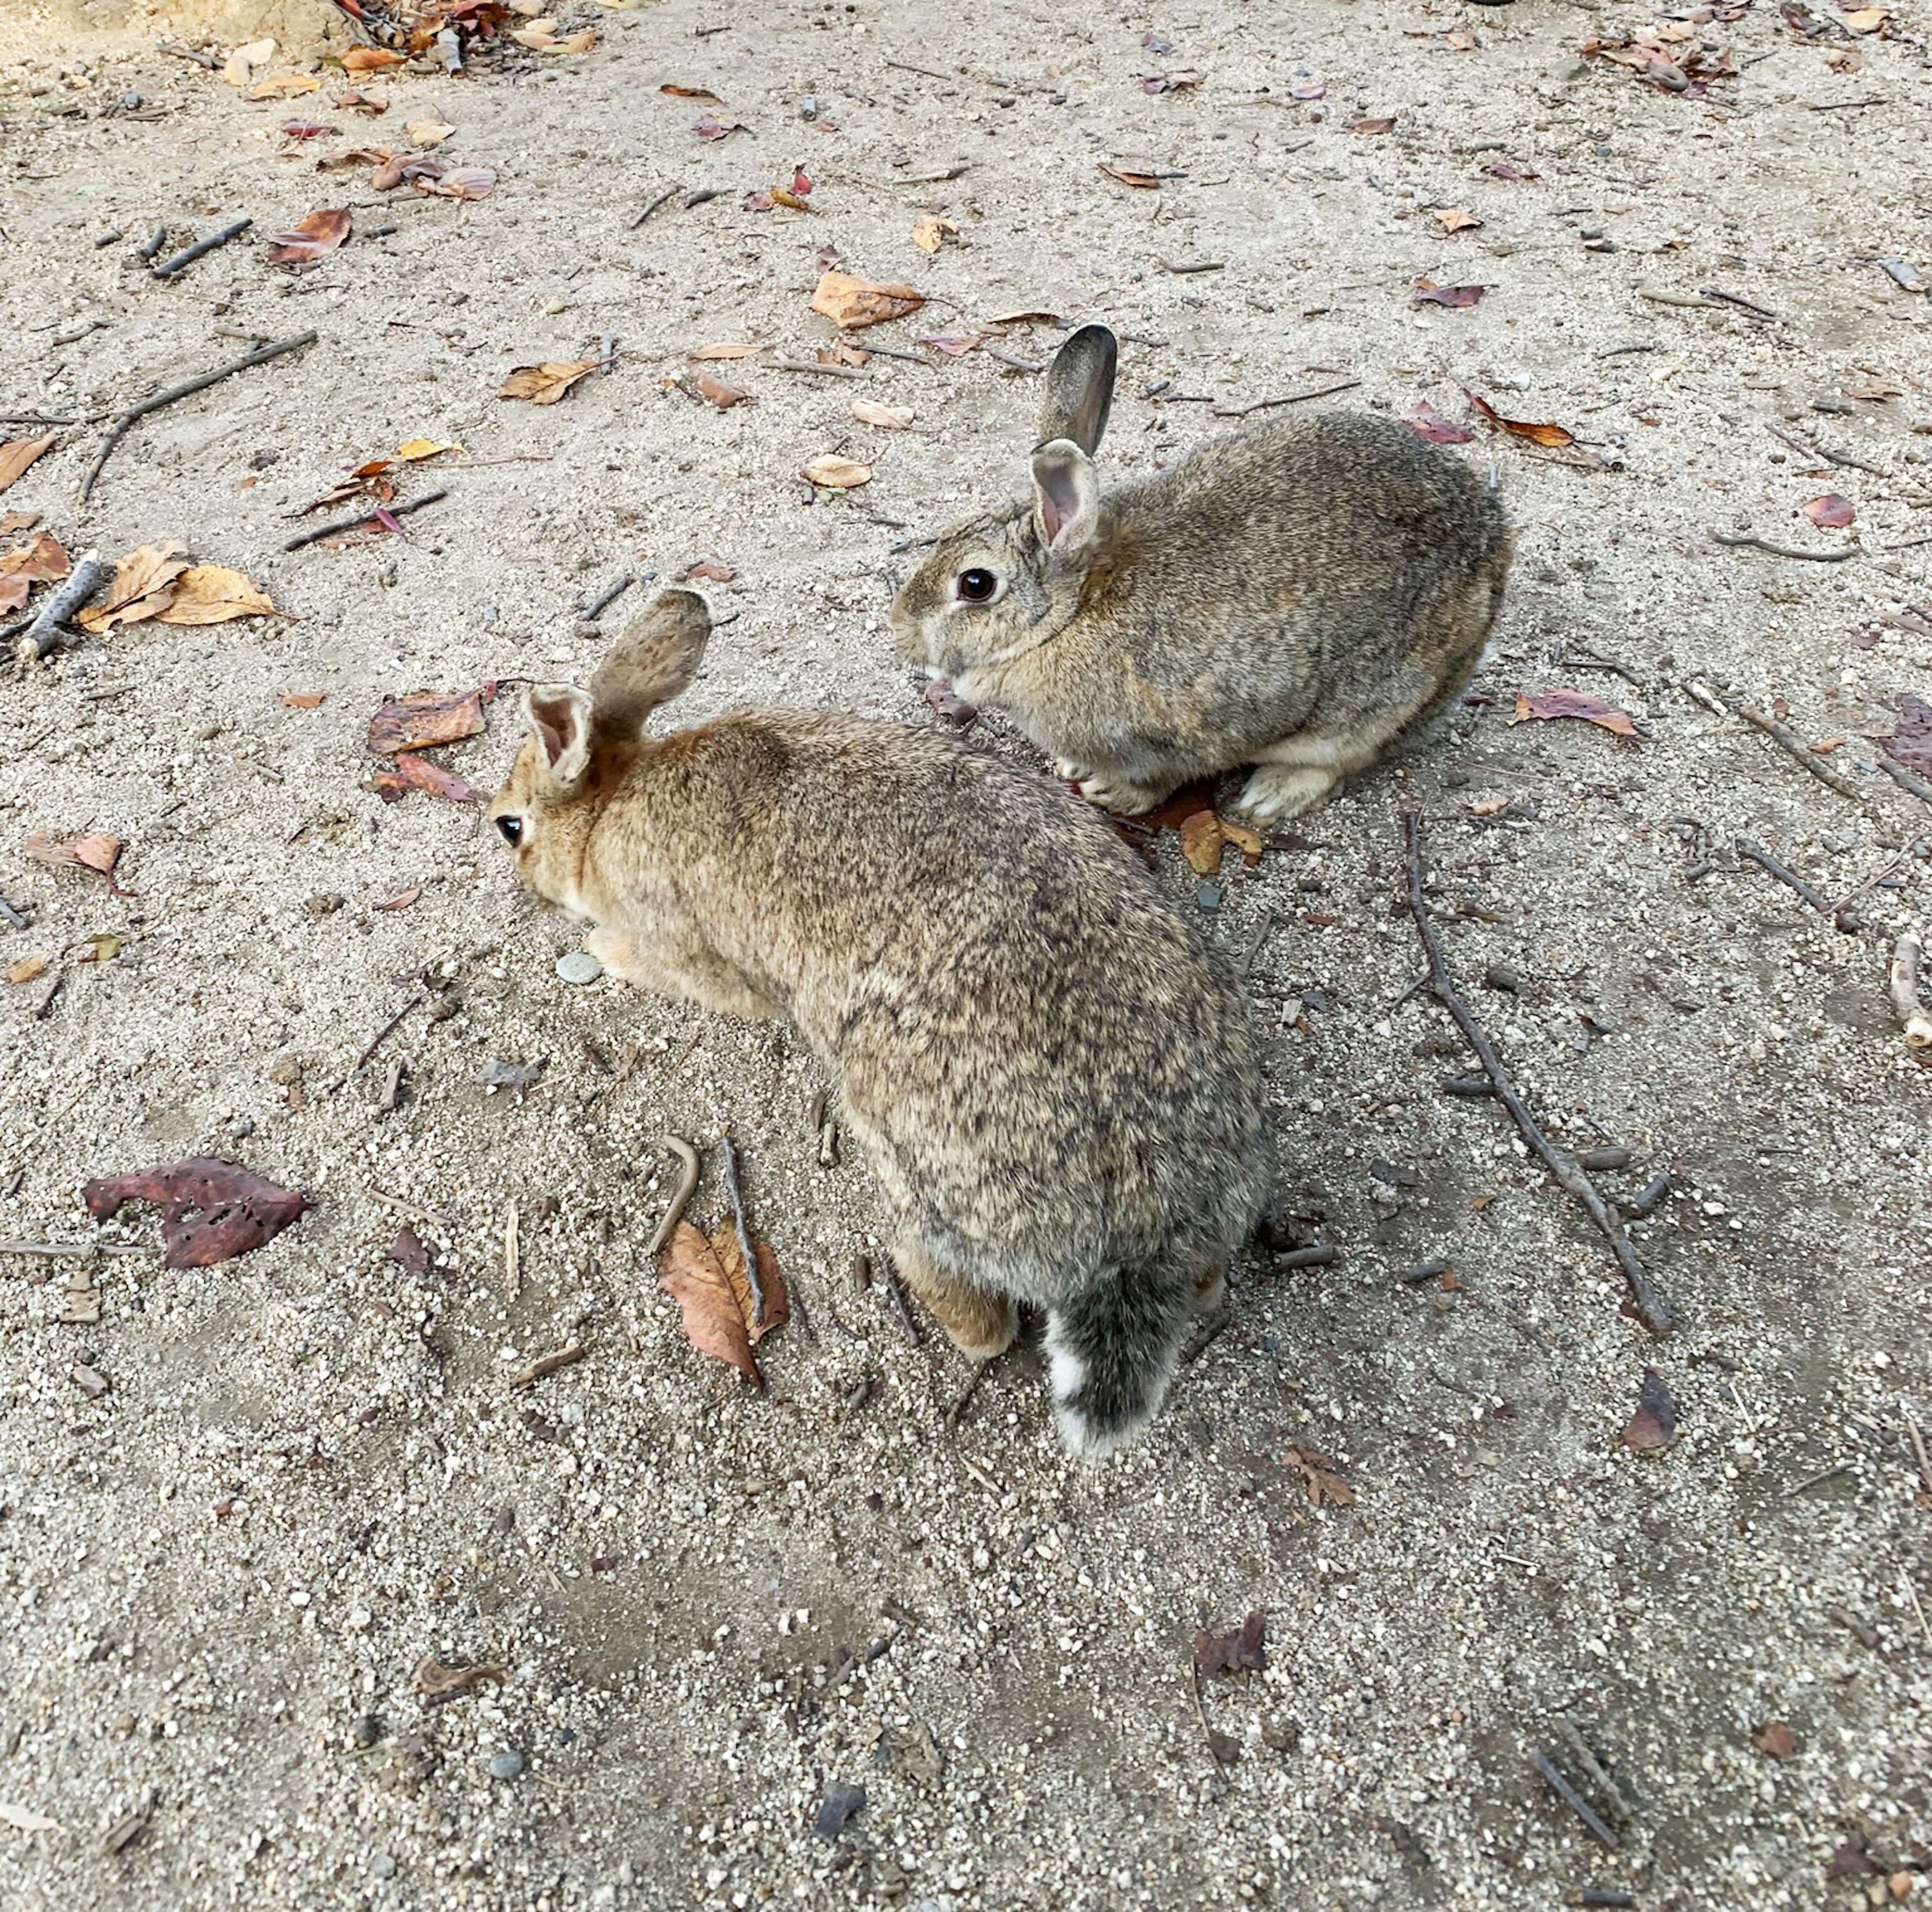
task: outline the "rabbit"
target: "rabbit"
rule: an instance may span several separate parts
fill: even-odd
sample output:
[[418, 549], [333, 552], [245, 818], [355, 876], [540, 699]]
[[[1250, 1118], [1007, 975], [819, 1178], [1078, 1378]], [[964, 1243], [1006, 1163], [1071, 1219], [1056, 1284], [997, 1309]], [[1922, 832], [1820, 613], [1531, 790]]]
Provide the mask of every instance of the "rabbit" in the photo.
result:
[[1128, 815], [1150, 809], [1186, 782], [1251, 764], [1240, 807], [1263, 827], [1307, 810], [1460, 693], [1472, 673], [1502, 599], [1514, 537], [1497, 500], [1459, 462], [1396, 422], [1340, 410], [1280, 417], [1205, 445], [1172, 470], [1102, 488], [1094, 460], [1110, 412], [1118, 347], [1106, 326], [1089, 323], [1069, 337], [1052, 361], [1032, 467], [1033, 499], [975, 518], [943, 535], [895, 596], [889, 618], [898, 650], [912, 664], [950, 680], [958, 698], [1005, 713], [1094, 803]]
[[1051, 1389], [1066, 1445], [1100, 1454], [1136, 1438], [1158, 1410], [1192, 1317], [1219, 1304], [1224, 1269], [1250, 1235], [1266, 1191], [1260, 1084], [1243, 996], [1101, 818], [1028, 770], [947, 734], [878, 721], [793, 710], [740, 712], [653, 738], [645, 721], [693, 680], [711, 629], [704, 599], [676, 588], [662, 592], [598, 665], [589, 689], [538, 684], [526, 696], [529, 735], [486, 814], [531, 890], [596, 925], [584, 946], [620, 979], [743, 1018], [788, 1017], [832, 1075], [846, 1129], [871, 1161], [891, 1214], [897, 1265], [964, 1353], [984, 1361], [1011, 1343], [1018, 1302], [1046, 1310]]

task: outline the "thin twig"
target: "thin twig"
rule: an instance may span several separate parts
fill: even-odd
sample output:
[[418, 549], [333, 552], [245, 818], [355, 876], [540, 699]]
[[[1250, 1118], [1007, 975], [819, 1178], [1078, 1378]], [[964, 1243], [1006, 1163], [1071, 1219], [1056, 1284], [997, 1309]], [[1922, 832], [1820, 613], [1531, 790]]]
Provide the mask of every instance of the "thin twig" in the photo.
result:
[[660, 1145], [677, 1157], [682, 1166], [680, 1180], [665, 1211], [644, 1251], [647, 1258], [656, 1256], [662, 1250], [676, 1227], [697, 1186], [700, 1175], [700, 1157], [694, 1147], [679, 1136], [666, 1136]]
[[152, 277], [158, 278], [168, 278], [202, 256], [225, 244], [250, 227], [253, 219], [244, 218], [195, 242], [150, 269]]
[[[1919, 937], [1910, 931], [1897, 937], [1889, 966], [1888, 982], [1891, 1004], [1903, 1027], [1907, 1047], [1920, 1051], [1932, 1046], [1932, 1017], [1928, 1016], [1918, 995], [1918, 970], [1922, 950]], [[1928, 1489], [1932, 1489], [1932, 1480], [1928, 1480]]]
[[407, 515], [443, 500], [448, 494], [446, 488], [440, 488], [411, 500], [388, 504], [312, 530], [285, 542], [282, 549], [292, 553], [331, 536], [352, 531], [379, 521], [379, 512], [392, 517]]
[[148, 1249], [136, 1244], [104, 1243], [65, 1244], [10, 1241], [0, 1241], [0, 1256], [12, 1255], [53, 1258], [86, 1258], [97, 1253], [124, 1256], [148, 1253]]
[[513, 1198], [508, 1205], [504, 1232], [505, 1292], [506, 1302], [514, 1303], [520, 1292], [520, 1262], [519, 1232], [520, 1212], [518, 1202]]
[[1901, 1411], [1918, 1461], [1921, 1478], [1926, 1493], [1932, 1496], [1932, 1458], [1929, 1458], [1923, 1435], [1915, 1418], [1902, 1400]]
[[382, 1042], [397, 1028], [411, 1011], [421, 1004], [422, 998], [412, 997], [378, 1031], [358, 1057], [352, 1073], [359, 1070], [366, 1065]]
[[921, 1345], [922, 1337], [908, 1307], [898, 1272], [890, 1256], [882, 1256], [874, 1271], [880, 1284], [885, 1289], [892, 1309], [910, 1343], [915, 1346]]
[[1540, 1751], [1532, 1750], [1528, 1755], [1529, 1762], [1560, 1798], [1580, 1818], [1588, 1830], [1607, 1850], [1616, 1850], [1620, 1844], [1617, 1835], [1589, 1805], [1550, 1759]]
[[1790, 726], [1747, 704], [1741, 703], [1735, 707], [1738, 716], [1770, 737], [1814, 776], [1842, 795], [1862, 802], [1864, 793], [1823, 761], [1816, 752], [1808, 747]]
[[632, 574], [626, 573], [622, 575], [592, 597], [580, 602], [577, 614], [583, 621], [592, 622], [635, 581]]
[[1830, 915], [1832, 908], [1828, 900], [1762, 846], [1749, 839], [1738, 837], [1733, 844], [1736, 854], [1754, 862], [1801, 896], [1809, 905], [1822, 914]]
[[1878, 768], [1901, 787], [1929, 804], [1932, 804], [1932, 784], [1886, 755], [1880, 755], [1877, 760]]
[[1405, 814], [1410, 906], [1430, 965], [1435, 992], [1462, 1031], [1525, 1139], [1556, 1181], [1579, 1202], [1608, 1243], [1630, 1288], [1637, 1317], [1654, 1334], [1665, 1335], [1676, 1325], [1672, 1310], [1652, 1286], [1622, 1223], [1610, 1210], [1575, 1157], [1554, 1147], [1532, 1115], [1481, 1027], [1456, 992], [1427, 908], [1424, 887], [1423, 851], [1419, 816], [1411, 811]]
[[1732, 548], [1754, 549], [1783, 558], [1820, 562], [1840, 562], [1863, 554], [1856, 545], [1826, 550], [1804, 550], [1776, 544], [1753, 535], [1728, 535], [1713, 530], [1711, 536], [1720, 545]]
[[763, 1329], [765, 1317], [765, 1303], [753, 1244], [747, 1226], [737, 1171], [736, 1145], [728, 1127], [720, 1127], [724, 1177], [733, 1212], [734, 1229], [753, 1305], [751, 1330], [754, 1338]]
[[508, 1385], [512, 1391], [524, 1390], [533, 1385], [537, 1381], [584, 1359], [586, 1350], [580, 1345], [575, 1343], [540, 1358], [512, 1378]]
[[674, 185], [664, 189], [629, 221], [628, 230], [635, 230], [674, 196], [680, 188]]
[[988, 1361], [975, 1364], [964, 1388], [950, 1405], [944, 1417], [948, 1427], [956, 1427], [974, 1396], [992, 1364]]
[[1742, 296], [1716, 287], [1705, 287], [1697, 289], [1702, 296], [1721, 302], [1767, 320], [1779, 320], [1780, 315]]
[[418, 1221], [437, 1229], [447, 1236], [456, 1232], [456, 1223], [446, 1217], [388, 1193], [372, 1184], [365, 1184], [366, 1192], [376, 1201], [406, 1219]]
[[81, 503], [87, 501], [104, 466], [119, 440], [137, 420], [183, 398], [189, 396], [237, 372], [256, 366], [316, 341], [316, 331], [310, 329], [250, 351], [241, 358], [214, 371], [160, 392], [118, 414], [116, 423], [82, 480], [78, 494]]
[[1214, 416], [1228, 417], [1240, 417], [1263, 409], [1302, 403], [1333, 395], [1360, 386], [1361, 380], [1351, 379], [1312, 391], [1263, 399], [1237, 407], [1214, 406]]
[[866, 374], [862, 368], [811, 361], [796, 360], [781, 356], [767, 362], [772, 368], [792, 372], [850, 380], [865, 378]]
[[1274, 1266], [1278, 1270], [1292, 1270], [1336, 1264], [1341, 1259], [1340, 1248], [1333, 1243], [1318, 1243], [1303, 1247], [1277, 1253], [1273, 1257]]

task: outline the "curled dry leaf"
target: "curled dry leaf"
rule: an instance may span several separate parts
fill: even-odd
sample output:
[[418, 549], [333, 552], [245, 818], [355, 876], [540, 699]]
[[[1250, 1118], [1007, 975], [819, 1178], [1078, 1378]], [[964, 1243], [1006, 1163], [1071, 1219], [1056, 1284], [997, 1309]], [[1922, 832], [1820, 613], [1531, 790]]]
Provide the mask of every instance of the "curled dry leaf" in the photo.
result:
[[1850, 500], [1835, 493], [1816, 497], [1803, 506], [1804, 515], [1815, 525], [1825, 528], [1843, 528], [1852, 524], [1856, 513]]
[[1445, 234], [1480, 228], [1484, 222], [1472, 212], [1462, 208], [1438, 208], [1433, 215]]
[[173, 1268], [214, 1265], [265, 1245], [311, 1205], [302, 1194], [274, 1185], [244, 1167], [214, 1158], [193, 1157], [172, 1165], [89, 1181], [82, 1188], [83, 1201], [96, 1221], [110, 1220], [130, 1199], [155, 1202], [163, 1211], [166, 1266]]
[[720, 97], [710, 89], [703, 87], [689, 86], [674, 83], [664, 83], [658, 89], [662, 94], [674, 97], [694, 99], [722, 104]]
[[810, 302], [810, 309], [844, 329], [854, 329], [908, 316], [920, 309], [926, 301], [910, 285], [874, 284], [833, 269], [822, 274]]
[[286, 74], [268, 77], [250, 85], [246, 96], [251, 101], [298, 97], [320, 91], [322, 82], [317, 76], [296, 74]]
[[0, 515], [0, 536], [10, 536], [20, 532], [33, 530], [40, 521], [41, 514], [34, 512], [16, 510]]
[[854, 400], [850, 408], [851, 415], [856, 420], [882, 429], [896, 431], [910, 430], [914, 422], [914, 414], [892, 409], [872, 400]]
[[959, 230], [955, 221], [934, 215], [926, 215], [916, 221], [910, 234], [914, 243], [928, 255], [935, 254], [950, 238], [956, 239]]
[[1483, 297], [1486, 288], [1480, 285], [1439, 286], [1425, 280], [1419, 284], [1415, 293], [1416, 303], [1430, 303], [1449, 308], [1461, 309], [1475, 306]]
[[752, 1350], [758, 1341], [788, 1319], [788, 1305], [783, 1280], [776, 1259], [763, 1241], [753, 1242], [764, 1305], [762, 1321], [754, 1328], [754, 1304], [733, 1226], [727, 1222], [708, 1240], [693, 1224], [681, 1221], [662, 1256], [659, 1286], [679, 1302], [685, 1338], [696, 1351], [732, 1366], [761, 1391], [765, 1385]]
[[1285, 1464], [1298, 1469], [1303, 1475], [1310, 1505], [1318, 1508], [1324, 1504], [1345, 1508], [1356, 1504], [1356, 1493], [1341, 1476], [1334, 1471], [1334, 1463], [1318, 1450], [1305, 1447], [1289, 1449], [1284, 1457]]
[[1144, 92], [1156, 95], [1174, 92], [1197, 89], [1202, 83], [1202, 76], [1199, 72], [1192, 71], [1176, 71], [1160, 74], [1144, 76], [1142, 83]]
[[1224, 1635], [1216, 1636], [1198, 1629], [1194, 1639], [1193, 1661], [1196, 1673], [1204, 1677], [1223, 1673], [1264, 1673], [1266, 1669], [1264, 1646], [1264, 1616], [1260, 1611], [1250, 1611], [1238, 1628]]
[[1351, 122], [1350, 130], [1358, 134], [1373, 136], [1385, 135], [1391, 132], [1396, 123], [1394, 117], [1361, 117]]
[[466, 803], [478, 801], [478, 793], [461, 778], [424, 757], [406, 752], [397, 758], [394, 764], [376, 772], [370, 786], [385, 803], [397, 803], [412, 788], [457, 803]]
[[396, 458], [405, 461], [419, 461], [447, 452], [460, 451], [464, 448], [456, 442], [440, 442], [426, 438], [418, 437], [403, 441], [397, 448]]
[[[57, 581], [67, 576], [70, 568], [68, 555], [52, 533], [42, 530], [24, 548], [0, 557], [0, 609], [10, 608], [25, 601], [32, 584]], [[17, 587], [17, 595], [9, 595], [9, 587]]]
[[315, 122], [292, 119], [283, 123], [279, 130], [287, 137], [299, 142], [320, 137], [337, 135], [340, 128]]
[[1469, 443], [1474, 436], [1472, 430], [1444, 418], [1425, 401], [1419, 401], [1402, 420], [1422, 437], [1432, 443], [1450, 444]]
[[1196, 810], [1181, 818], [1178, 827], [1184, 856], [1197, 874], [1210, 876], [1220, 870], [1223, 845], [1232, 843], [1239, 850], [1249, 868], [1255, 866], [1260, 860], [1264, 843], [1258, 833], [1246, 827], [1224, 821], [1210, 809]]
[[1638, 1408], [1623, 1430], [1622, 1439], [1626, 1446], [1636, 1454], [1648, 1456], [1660, 1455], [1673, 1442], [1679, 1415], [1677, 1406], [1665, 1382], [1655, 1370], [1646, 1369], [1642, 1382]]
[[318, 260], [335, 251], [350, 234], [352, 218], [349, 208], [320, 209], [306, 216], [292, 230], [270, 236], [268, 243], [276, 248], [269, 256], [270, 263], [304, 263]]
[[526, 399], [535, 404], [546, 405], [558, 402], [574, 384], [596, 368], [599, 361], [583, 362], [546, 362], [538, 365], [514, 368], [497, 395], [504, 399]]
[[347, 73], [371, 72], [404, 63], [405, 56], [390, 50], [366, 47], [355, 47], [345, 52], [341, 57], [342, 68]]
[[172, 600], [176, 582], [190, 563], [184, 548], [178, 541], [169, 539], [141, 547], [117, 562], [114, 583], [105, 602], [79, 611], [74, 620], [91, 632], [101, 635], [118, 623], [130, 624], [156, 616]]
[[153, 614], [156, 622], [175, 626], [209, 626], [245, 617], [274, 614], [275, 608], [268, 596], [240, 572], [220, 566], [196, 565], [181, 572], [175, 581], [170, 601]]
[[331, 103], [338, 110], [355, 111], [370, 117], [379, 116], [387, 111], [388, 104], [386, 100], [351, 89], [333, 98]]
[[419, 120], [404, 122], [404, 131], [412, 146], [424, 149], [434, 147], [453, 134], [456, 129], [452, 125], [437, 120]]
[[734, 567], [715, 560], [706, 560], [690, 565], [682, 575], [685, 581], [710, 581], [722, 584], [732, 581], [736, 575]]
[[841, 490], [854, 488], [871, 482], [874, 467], [831, 453], [813, 459], [802, 468], [802, 476], [815, 486]]
[[506, 1684], [508, 1676], [506, 1667], [498, 1665], [448, 1667], [428, 1656], [416, 1665], [412, 1679], [416, 1692], [431, 1700], [446, 1700], [472, 1691], [487, 1683]]
[[542, 50], [548, 53], [561, 56], [582, 54], [589, 51], [597, 44], [598, 35], [595, 29], [586, 29], [573, 34], [558, 38]]
[[431, 179], [423, 169], [412, 169], [410, 182], [421, 192], [470, 201], [482, 200], [494, 191], [499, 179], [494, 170], [485, 167], [470, 167], [450, 169]]
[[396, 152], [380, 148], [363, 148], [342, 155], [332, 155], [326, 164], [350, 163], [370, 158], [380, 159], [368, 182], [372, 191], [389, 191], [407, 179], [435, 179], [442, 176], [442, 161], [412, 149]]
[[728, 385], [700, 371], [695, 376], [694, 381], [699, 393], [706, 401], [721, 409], [728, 409], [754, 395], [748, 391]]
[[1845, 396], [1855, 399], [1881, 401], [1889, 398], [1904, 395], [1904, 387], [1880, 375], [1871, 374], [1846, 383], [1841, 389]]
[[975, 350], [983, 342], [985, 335], [979, 334], [936, 333], [918, 335], [914, 343], [934, 349], [947, 358], [960, 358]]
[[374, 754], [388, 755], [457, 742], [482, 733], [484, 728], [481, 690], [447, 693], [421, 692], [386, 702], [369, 721], [367, 746]]
[[1636, 740], [1638, 734], [1628, 714], [1592, 695], [1571, 689], [1560, 689], [1537, 693], [1517, 692], [1514, 713], [1508, 721], [1511, 725], [1524, 722], [1580, 719], [1594, 723], [1620, 737]]
[[1470, 402], [1485, 419], [1498, 429], [1545, 447], [1558, 449], [1575, 444], [1574, 435], [1562, 425], [1553, 423], [1532, 423], [1504, 418], [1482, 398], [1472, 392], [1467, 394]]
[[1767, 1721], [1753, 1730], [1750, 1736], [1754, 1748], [1767, 1756], [1786, 1760], [1795, 1756], [1796, 1748], [1796, 1738], [1790, 1725], [1780, 1719]]
[[117, 884], [113, 875], [123, 848], [122, 839], [107, 834], [90, 834], [70, 839], [51, 840], [44, 832], [34, 832], [24, 840], [22, 851], [32, 860], [52, 867], [80, 866], [92, 869], [106, 878], [110, 890], [117, 894], [128, 894]]
[[320, 692], [297, 692], [280, 693], [278, 700], [283, 707], [294, 709], [312, 710], [320, 708], [326, 700], [326, 693]]
[[1127, 159], [1116, 159], [1100, 163], [1100, 170], [1124, 185], [1139, 189], [1159, 190], [1160, 182], [1156, 170], [1148, 163]]
[[275, 53], [275, 41], [271, 38], [248, 42], [233, 50], [219, 76], [223, 83], [237, 88], [247, 85], [253, 70], [266, 62]]
[[701, 140], [713, 143], [723, 140], [736, 131], [747, 130], [740, 123], [725, 124], [707, 116], [694, 122], [692, 131]]
[[54, 445], [55, 434], [51, 430], [40, 437], [16, 440], [0, 446], [0, 491], [4, 491], [21, 477], [28, 467]]

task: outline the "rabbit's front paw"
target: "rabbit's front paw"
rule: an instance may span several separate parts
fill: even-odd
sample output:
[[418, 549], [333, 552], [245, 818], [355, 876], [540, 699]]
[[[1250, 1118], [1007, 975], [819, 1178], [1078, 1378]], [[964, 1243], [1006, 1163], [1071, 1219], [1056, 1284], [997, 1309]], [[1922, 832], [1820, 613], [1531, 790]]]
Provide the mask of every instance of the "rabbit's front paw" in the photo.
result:
[[1319, 767], [1264, 764], [1256, 767], [1245, 787], [1238, 807], [1242, 814], [1255, 824], [1266, 826], [1301, 814], [1322, 803], [1340, 780], [1335, 771]]
[[1090, 774], [1087, 770], [1071, 760], [1058, 758], [1052, 761], [1052, 768], [1054, 776], [1060, 781], [1077, 786], [1083, 782]]
[[1078, 782], [1080, 794], [1092, 804], [1118, 815], [1135, 816], [1157, 806], [1168, 792], [1160, 788], [1150, 788], [1126, 781], [1093, 775]]

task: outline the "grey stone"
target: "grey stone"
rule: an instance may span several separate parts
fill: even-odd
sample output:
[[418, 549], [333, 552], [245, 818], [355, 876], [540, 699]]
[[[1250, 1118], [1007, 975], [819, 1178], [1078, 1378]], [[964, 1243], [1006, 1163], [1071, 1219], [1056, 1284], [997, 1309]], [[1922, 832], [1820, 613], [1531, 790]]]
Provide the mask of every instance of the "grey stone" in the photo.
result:
[[560, 958], [555, 965], [556, 973], [566, 983], [582, 986], [595, 982], [603, 974], [603, 965], [598, 959], [584, 951], [572, 951]]
[[525, 1768], [525, 1758], [520, 1752], [514, 1749], [506, 1749], [493, 1756], [489, 1761], [488, 1769], [492, 1778], [501, 1781], [512, 1781], [520, 1776]]

